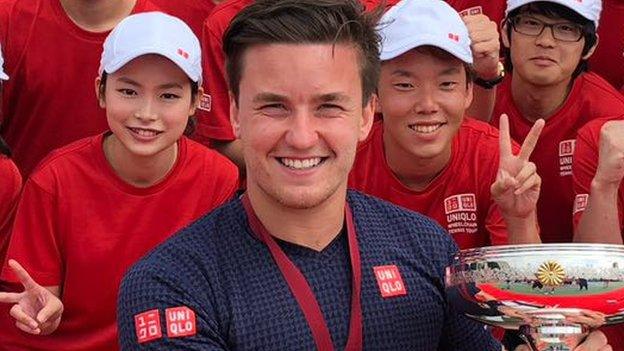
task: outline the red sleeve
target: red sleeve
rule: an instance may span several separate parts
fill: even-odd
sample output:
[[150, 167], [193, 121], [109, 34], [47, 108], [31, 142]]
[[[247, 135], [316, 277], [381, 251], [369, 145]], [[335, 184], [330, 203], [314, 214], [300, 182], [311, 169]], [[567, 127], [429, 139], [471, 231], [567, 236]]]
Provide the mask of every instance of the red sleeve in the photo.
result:
[[21, 175], [15, 164], [10, 159], [0, 156], [0, 179], [2, 179], [2, 186], [0, 186], [0, 262], [4, 261], [6, 251], [8, 246], [10, 229], [14, 218], [15, 211], [22, 185], [22, 180]]
[[[62, 261], [59, 234], [57, 228], [58, 212], [56, 196], [49, 191], [45, 190], [31, 178], [26, 182], [22, 196], [17, 209], [14, 225], [7, 254], [7, 259], [15, 259], [28, 271], [35, 281], [42, 285], [47, 286], [61, 285], [62, 279]], [[18, 281], [12, 272], [4, 263], [2, 271], [1, 279], [5, 281], [14, 282]]]
[[222, 47], [221, 37], [213, 32], [209, 18], [204, 24], [202, 36], [202, 45], [203, 51], [202, 62], [204, 94], [201, 98], [200, 108], [197, 111], [197, 115], [198, 123], [197, 130], [193, 138], [203, 144], [209, 146], [210, 140], [215, 140], [230, 141], [235, 139], [229, 119], [229, 110], [228, 87], [225, 78], [225, 59]]
[[599, 154], [598, 149], [599, 136], [597, 132], [592, 132], [591, 126], [597, 124], [589, 122], [590, 124], [580, 129], [576, 138], [572, 172], [573, 178], [574, 193], [575, 197], [573, 209], [573, 222], [574, 230], [576, 230], [583, 212], [586, 208], [590, 190], [590, 186], [597, 169], [598, 159]]
[[216, 181], [217, 187], [217, 192], [214, 197], [215, 201], [211, 210], [230, 200], [235, 194], [239, 187], [239, 179], [238, 168], [228, 159], [218, 154], [219, 158], [215, 164], [215, 169], [219, 177]]

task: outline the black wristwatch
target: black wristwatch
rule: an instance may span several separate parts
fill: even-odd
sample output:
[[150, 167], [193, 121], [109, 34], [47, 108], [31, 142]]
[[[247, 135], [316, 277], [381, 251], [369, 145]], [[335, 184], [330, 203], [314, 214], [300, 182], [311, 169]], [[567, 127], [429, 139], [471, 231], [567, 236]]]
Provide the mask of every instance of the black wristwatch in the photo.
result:
[[474, 83], [479, 86], [485, 89], [491, 89], [503, 81], [505, 74], [505, 70], [503, 64], [500, 62], [498, 62], [497, 70], [499, 75], [495, 78], [490, 80], [485, 80], [479, 77], [474, 78]]

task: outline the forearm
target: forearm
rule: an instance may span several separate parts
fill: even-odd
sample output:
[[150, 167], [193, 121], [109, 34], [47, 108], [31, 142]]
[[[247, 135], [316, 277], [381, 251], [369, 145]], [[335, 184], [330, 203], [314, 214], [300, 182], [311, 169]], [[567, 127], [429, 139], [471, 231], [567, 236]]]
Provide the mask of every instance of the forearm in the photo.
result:
[[242, 148], [242, 142], [238, 139], [230, 141], [220, 141], [216, 140], [212, 142], [212, 146], [220, 153], [229, 158], [239, 169], [239, 173], [242, 179], [245, 174], [245, 165]]
[[539, 225], [538, 227], [536, 212], [533, 211], [526, 216], [520, 217], [511, 216], [503, 214], [503, 217], [507, 225], [508, 239], [509, 244], [529, 244], [542, 243], [539, 234]]
[[619, 184], [615, 183], [604, 184], [594, 179], [591, 184], [591, 192], [588, 199], [587, 207], [582, 215], [574, 237], [574, 241], [579, 242], [608, 243], [615, 244], [623, 244], [619, 221], [617, 200]]
[[474, 98], [471, 104], [467, 110], [467, 115], [475, 118], [485, 122], [489, 122], [491, 118], [493, 111], [495, 103], [496, 97], [496, 88], [490, 89], [486, 89], [479, 86], [473, 83], [473, 87]]

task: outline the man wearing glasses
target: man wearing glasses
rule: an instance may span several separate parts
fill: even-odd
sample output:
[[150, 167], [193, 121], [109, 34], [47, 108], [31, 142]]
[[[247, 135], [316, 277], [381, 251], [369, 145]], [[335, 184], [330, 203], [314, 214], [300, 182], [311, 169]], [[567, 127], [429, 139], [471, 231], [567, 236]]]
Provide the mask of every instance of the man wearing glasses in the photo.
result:
[[571, 242], [573, 233], [572, 226], [573, 195], [572, 184], [572, 159], [577, 131], [587, 122], [596, 118], [624, 112], [624, 98], [609, 84], [596, 74], [587, 72], [587, 61], [594, 51], [598, 43], [597, 29], [602, 5], [601, 0], [552, 0], [546, 1], [524, 0], [508, 0], [505, 19], [501, 33], [503, 44], [507, 51], [507, 76], [497, 93], [497, 98], [491, 123], [497, 127], [502, 113], [509, 115], [511, 137], [517, 141], [523, 141], [536, 120], [544, 119], [546, 123], [530, 160], [535, 163], [543, 182], [541, 195], [537, 205], [537, 213], [543, 242]]

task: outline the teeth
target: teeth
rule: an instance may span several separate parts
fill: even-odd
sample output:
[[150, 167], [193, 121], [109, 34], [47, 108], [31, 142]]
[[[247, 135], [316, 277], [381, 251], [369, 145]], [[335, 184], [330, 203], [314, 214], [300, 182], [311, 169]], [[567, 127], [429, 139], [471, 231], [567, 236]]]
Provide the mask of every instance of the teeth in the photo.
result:
[[131, 128], [132, 131], [141, 136], [150, 137], [157, 135], [159, 133], [156, 131], [143, 129], [135, 128]]
[[413, 130], [419, 133], [423, 133], [426, 134], [434, 132], [439, 129], [442, 125], [443, 124], [427, 125], [420, 125], [416, 124], [414, 125], [410, 125], [409, 127]]
[[314, 157], [316, 158], [305, 159], [303, 160], [297, 159], [281, 158], [281, 163], [290, 168], [299, 170], [312, 168], [316, 166], [321, 163], [322, 159], [319, 157]]

